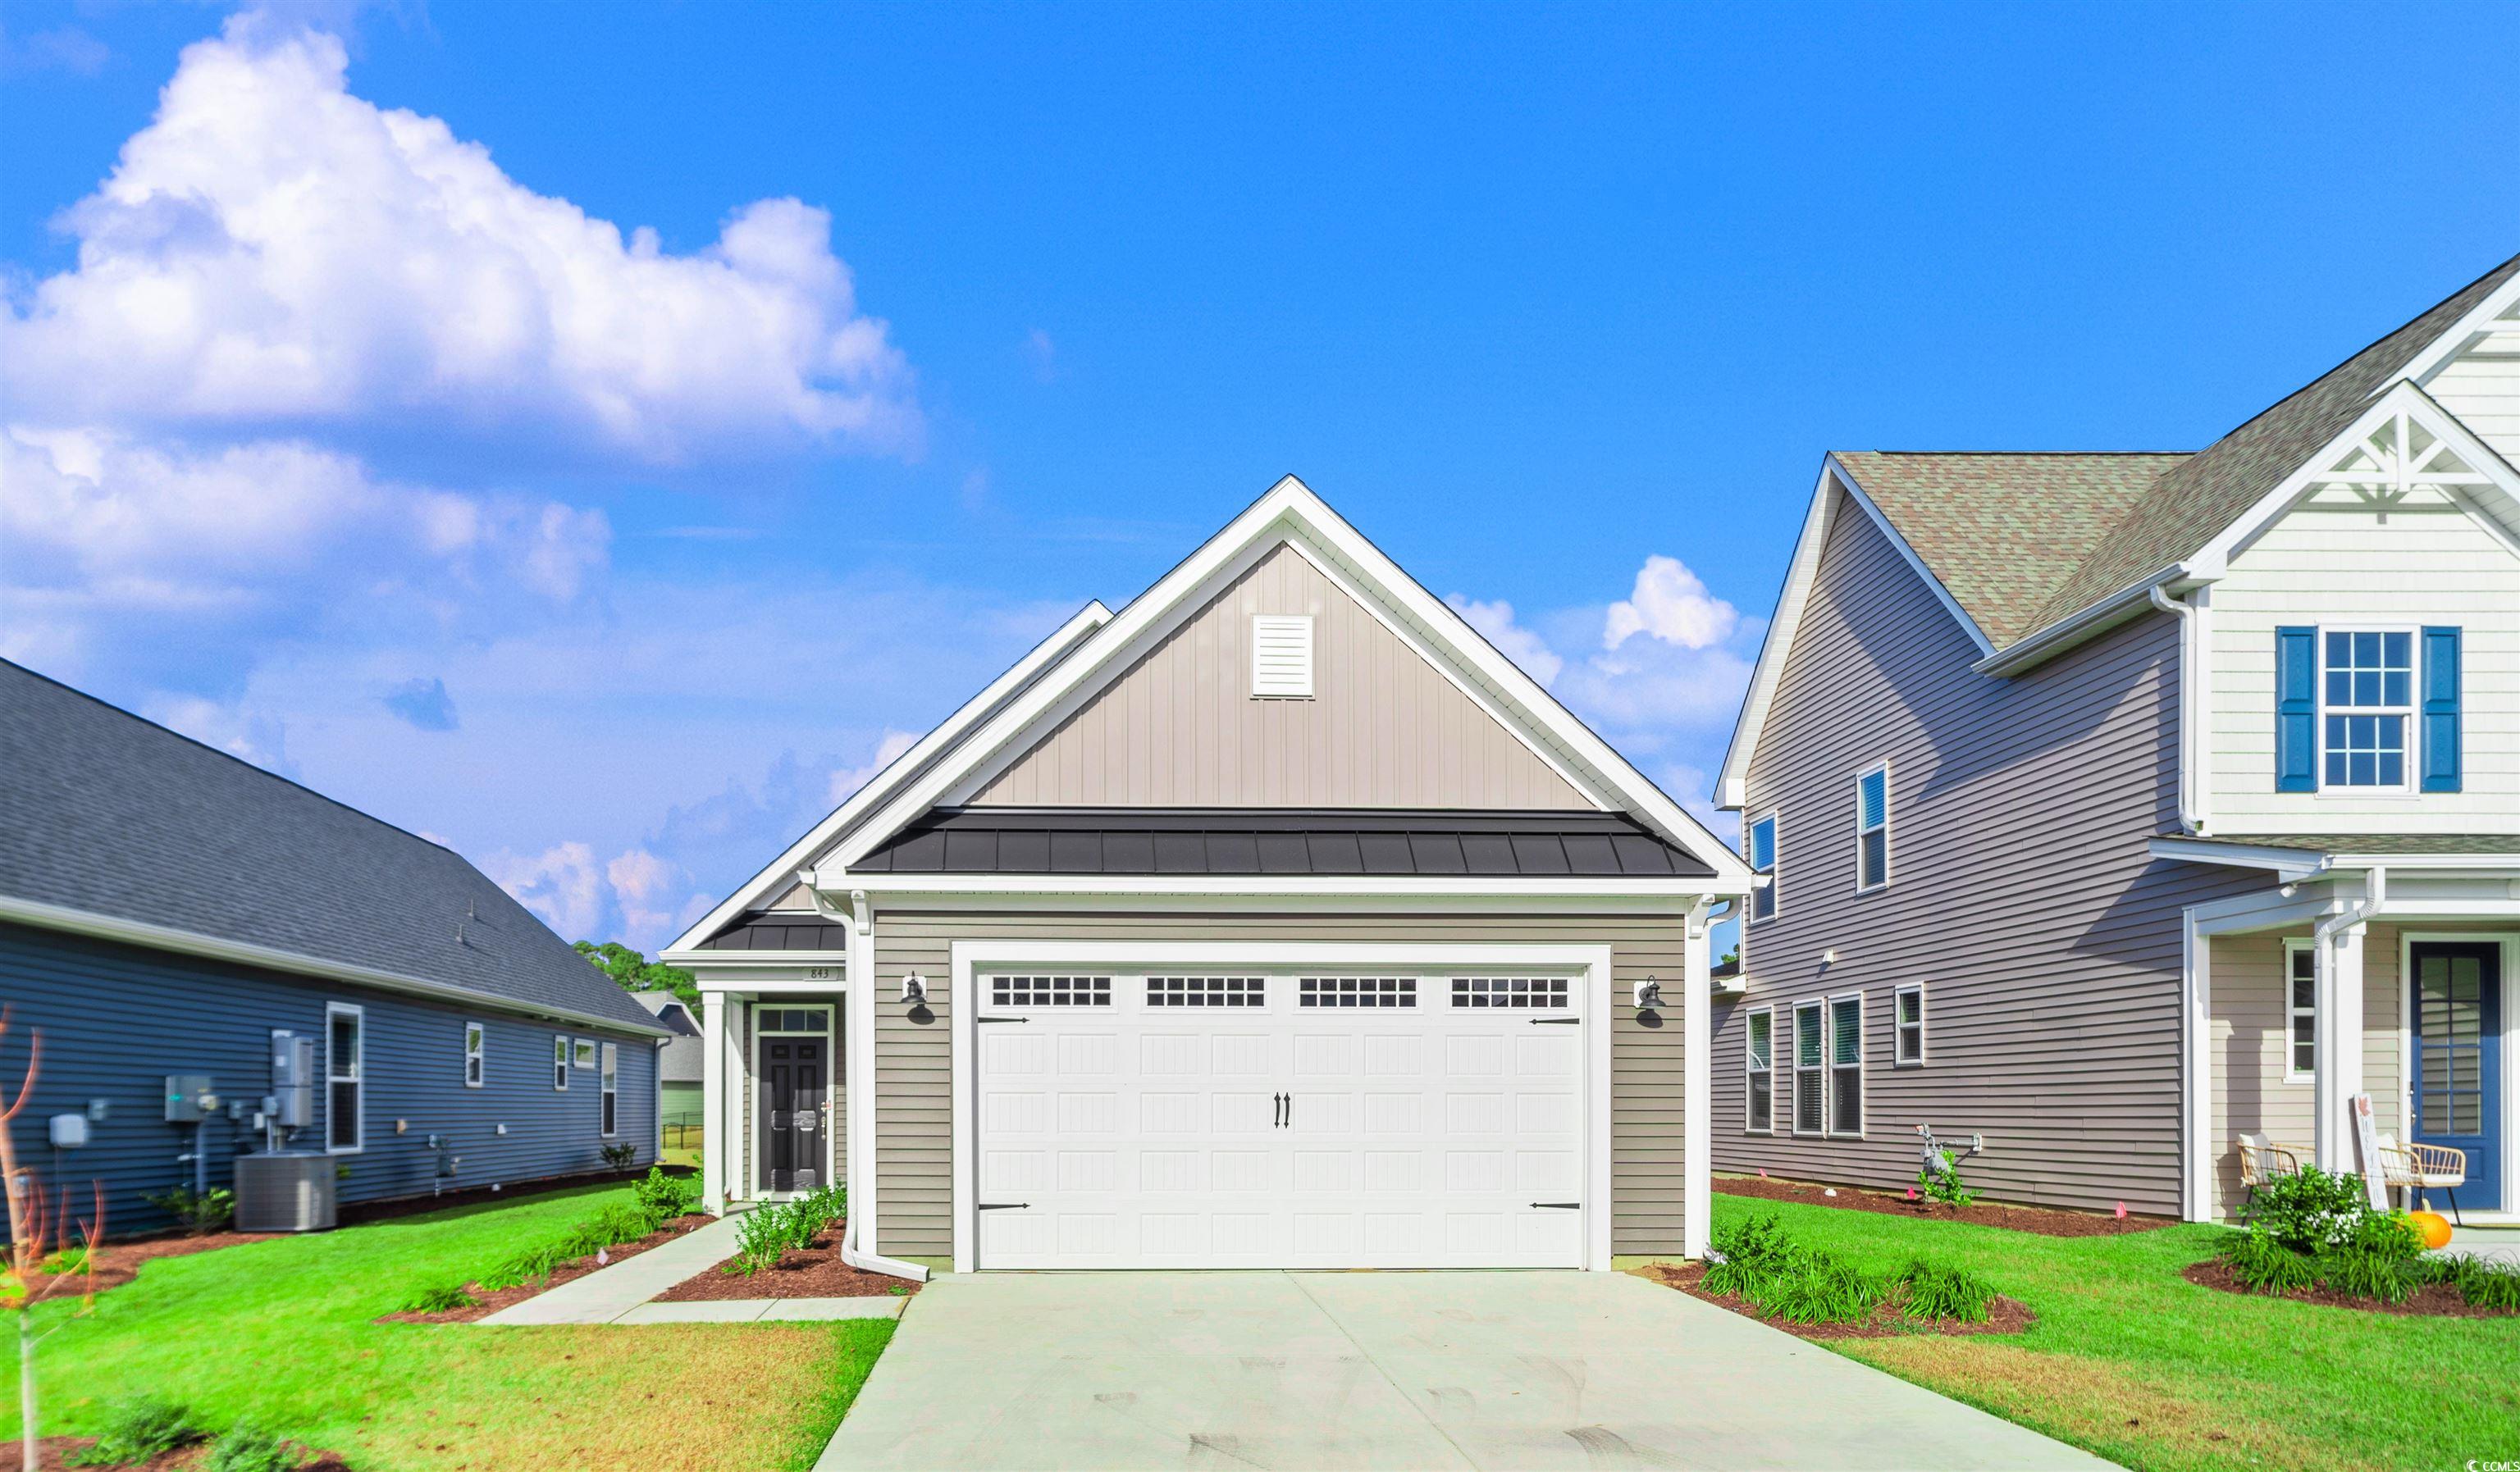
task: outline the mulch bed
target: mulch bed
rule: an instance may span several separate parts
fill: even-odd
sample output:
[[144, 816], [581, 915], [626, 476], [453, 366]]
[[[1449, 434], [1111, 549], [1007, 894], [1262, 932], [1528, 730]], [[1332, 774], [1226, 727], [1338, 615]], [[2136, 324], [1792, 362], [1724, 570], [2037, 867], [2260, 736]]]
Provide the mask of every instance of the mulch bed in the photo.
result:
[[[143, 1462], [118, 1464], [118, 1472], [189, 1472], [205, 1464], [209, 1453], [209, 1444], [202, 1441]], [[95, 1444], [92, 1437], [45, 1437], [40, 1440], [38, 1472], [54, 1472], [70, 1467], [68, 1456]], [[338, 1452], [318, 1450], [304, 1453], [308, 1459], [298, 1463], [298, 1472], [353, 1472]], [[0, 1472], [24, 1472], [18, 1443], [13, 1439], [0, 1451]]]
[[[95, 1291], [101, 1293], [132, 1281], [142, 1267], [152, 1261], [200, 1253], [243, 1244], [273, 1239], [275, 1233], [217, 1232], [196, 1236], [175, 1236], [106, 1242], [98, 1248], [94, 1280]], [[53, 1299], [74, 1297], [84, 1290], [86, 1273], [74, 1272], [59, 1275], [62, 1285], [52, 1291]], [[36, 1284], [41, 1285], [55, 1278], [37, 1270]]]
[[721, 1264], [704, 1270], [658, 1296], [658, 1301], [682, 1302], [901, 1295], [917, 1291], [919, 1285], [888, 1274], [856, 1269], [842, 1262], [838, 1248], [844, 1224], [835, 1222], [806, 1248], [786, 1251], [777, 1265], [748, 1276], [723, 1271]]
[[[435, 1195], [421, 1195], [340, 1204], [337, 1213], [338, 1226], [345, 1227], [466, 1206], [506, 1202], [557, 1191], [636, 1182], [645, 1178], [648, 1167], [635, 1167], [617, 1171], [608, 1170], [507, 1183], [498, 1188], [483, 1186], [445, 1191]], [[683, 1177], [697, 1174], [693, 1167], [667, 1165], [662, 1167], [667, 1176]]]
[[1976, 1202], [1958, 1210], [1927, 1201], [1849, 1186], [1831, 1187], [1767, 1178], [1719, 1177], [1713, 1188], [1723, 1194], [1868, 1212], [1912, 1219], [1948, 1221], [2020, 1230], [2048, 1236], [2068, 1237], [2116, 1235], [2157, 1229], [2176, 1225], [2172, 1219], [2136, 1215], [2120, 1218], [2061, 1209]]
[[1949, 1319], [1922, 1320], [1906, 1317], [1892, 1303], [1879, 1304], [1866, 1320], [1855, 1323], [1797, 1323], [1770, 1316], [1742, 1296], [1711, 1294], [1699, 1286], [1707, 1269], [1699, 1264], [1672, 1265], [1655, 1264], [1643, 1270], [1650, 1279], [1806, 1340], [1878, 1339], [1917, 1335], [1956, 1336], [2021, 1333], [2036, 1320], [2031, 1309], [2017, 1300], [1998, 1294], [1990, 1303], [1988, 1319], [1982, 1322]]
[[2469, 1305], [2452, 1284], [2436, 1282], [2423, 1285], [2406, 1303], [2396, 1304], [2334, 1293], [2319, 1287], [2277, 1294], [2261, 1293], [2243, 1286], [2234, 1278], [2230, 1267], [2220, 1259], [2209, 1259], [2182, 1269], [2182, 1277], [2200, 1286], [2247, 1296], [2279, 1298], [2345, 1309], [2397, 1316], [2494, 1318], [2520, 1316], [2513, 1311]]
[[430, 1313], [397, 1312], [380, 1316], [378, 1322], [439, 1324], [472, 1322], [673, 1239], [718, 1220], [703, 1213], [694, 1213], [669, 1220], [646, 1237], [606, 1248], [607, 1263], [599, 1264], [593, 1255], [573, 1260], [555, 1269], [549, 1279], [493, 1290], [472, 1289], [475, 1305]]

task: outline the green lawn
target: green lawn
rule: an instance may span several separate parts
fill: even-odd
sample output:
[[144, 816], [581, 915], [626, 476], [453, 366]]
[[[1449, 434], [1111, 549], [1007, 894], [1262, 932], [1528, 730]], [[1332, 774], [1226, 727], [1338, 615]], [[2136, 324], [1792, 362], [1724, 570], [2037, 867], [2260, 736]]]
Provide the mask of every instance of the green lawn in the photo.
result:
[[1799, 1241], [1835, 1250], [1864, 1268], [1890, 1269], [1918, 1254], [1971, 1269], [2033, 1309], [2039, 1319], [2024, 1335], [1831, 1341], [1829, 1348], [2133, 1467], [2460, 1468], [2471, 1458], [2520, 1458], [2520, 1318], [2460, 1319], [2389, 1316], [2208, 1290], [2183, 1281], [2180, 1269], [2211, 1256], [2224, 1228], [2189, 1225], [2115, 1237], [2068, 1238], [1717, 1194], [1713, 1207], [1717, 1227], [1773, 1211]]
[[[824, 1324], [715, 1324], [521, 1328], [375, 1323], [417, 1283], [464, 1275], [629, 1193], [612, 1185], [403, 1219], [151, 1263], [133, 1282], [99, 1296], [94, 1316], [63, 1326], [38, 1351], [46, 1434], [92, 1432], [102, 1405], [145, 1390], [190, 1403], [212, 1430], [246, 1417], [348, 1457], [362, 1472], [419, 1469], [809, 1468], [895, 1327], [890, 1318]], [[0, 1387], [17, 1384], [14, 1335], [0, 1339]], [[0, 1409], [0, 1440], [19, 1434], [15, 1395]]]

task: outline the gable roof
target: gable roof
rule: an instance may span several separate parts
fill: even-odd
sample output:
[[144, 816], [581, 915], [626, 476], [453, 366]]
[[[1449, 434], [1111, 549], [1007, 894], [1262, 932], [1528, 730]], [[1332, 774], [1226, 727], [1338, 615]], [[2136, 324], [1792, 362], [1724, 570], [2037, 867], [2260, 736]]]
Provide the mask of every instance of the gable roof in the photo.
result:
[[121, 938], [497, 1005], [500, 1009], [603, 1024], [644, 1034], [661, 1031], [643, 1007], [486, 876], [454, 852], [6, 660], [0, 660], [0, 812], [8, 816], [0, 855], [0, 917]]

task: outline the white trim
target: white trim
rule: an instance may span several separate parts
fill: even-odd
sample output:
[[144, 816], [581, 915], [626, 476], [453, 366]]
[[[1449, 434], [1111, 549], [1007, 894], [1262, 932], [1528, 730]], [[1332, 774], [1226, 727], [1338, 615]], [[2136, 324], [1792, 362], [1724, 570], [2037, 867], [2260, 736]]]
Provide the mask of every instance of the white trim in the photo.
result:
[[467, 1089], [480, 1089], [486, 1085], [486, 1024], [468, 1018], [462, 1022], [464, 1042], [462, 1072], [464, 1085]]
[[596, 1051], [598, 1039], [571, 1037], [571, 1067], [577, 1071], [591, 1071], [596, 1068], [598, 1059]]
[[[327, 1155], [350, 1155], [363, 1153], [365, 1137], [364, 1126], [367, 1077], [365, 1062], [367, 1048], [363, 1005], [328, 1000], [325, 1011], [325, 1138]], [[352, 1144], [344, 1146], [335, 1144], [335, 1085], [348, 1082], [356, 1088], [357, 1106]], [[354, 1018], [357, 1030], [356, 1055], [351, 1062], [352, 1072], [346, 1076], [338, 1075], [334, 1053], [335, 1018], [345, 1015]]]
[[[1868, 1129], [1868, 1070], [1865, 1054], [1868, 1011], [1864, 991], [1857, 989], [1824, 996], [1823, 1070], [1824, 1086], [1823, 1113], [1826, 1138], [1864, 1140]], [[1856, 1073], [1859, 1120], [1853, 1132], [1843, 1130], [1837, 1117], [1837, 1072], [1850, 1066]], [[1854, 1002], [1856, 1012], [1855, 1061], [1851, 1064], [1837, 1062], [1838, 1006], [1845, 1002]]]
[[[1856, 773], [1855, 821], [1855, 892], [1860, 895], [1869, 894], [1888, 888], [1894, 878], [1891, 762], [1886, 757]], [[1864, 839], [1873, 830], [1866, 825], [1864, 818], [1864, 783], [1877, 774], [1881, 780], [1881, 821], [1877, 829], [1884, 839], [1880, 877], [1868, 885], [1865, 881]]]
[[1996, 653], [1995, 646], [1862, 488], [1856, 475], [1833, 454], [1825, 457], [1778, 602], [1777, 612], [1766, 633], [1729, 747], [1718, 772], [1715, 806], [1728, 811], [1745, 807], [1747, 771], [1818, 575], [1820, 559], [1835, 519], [1832, 485], [1844, 492], [1846, 500], [1867, 514], [1984, 657]]
[[670, 1031], [647, 1021], [634, 1023], [365, 966], [328, 960], [279, 949], [204, 935], [198, 932], [35, 901], [0, 896], [0, 919], [33, 926], [394, 992], [470, 1004], [506, 1014], [597, 1026], [630, 1034], [668, 1037]]
[[[1713, 1009], [1711, 917], [1712, 900], [1692, 906], [1684, 927], [1683, 1099], [1685, 1162], [1682, 1251], [1685, 1258], [1703, 1259], [1710, 1245], [1712, 1214], [1712, 1127], [1711, 1014]], [[1596, 1094], [1601, 1109], [1596, 1165], [1601, 1173], [1600, 1189], [1592, 1199], [1603, 1202], [1601, 1230], [1607, 1252], [1610, 1152], [1610, 1033], [1617, 1000], [1614, 986], [1595, 1004], [1603, 1009], [1602, 1023], [1592, 1031], [1596, 1063], [1605, 1079]]]
[[2520, 855], [2501, 853], [2397, 854], [2342, 851], [2326, 852], [2208, 838], [2155, 837], [2147, 842], [2150, 856], [2160, 860], [2271, 870], [2284, 882], [2378, 867], [2396, 870], [2492, 873], [2520, 871]]
[[2520, 273], [2515, 273], [2416, 355], [2407, 365], [2398, 377], [2424, 385], [2455, 359], [2477, 344], [2477, 339], [2513, 329], [2514, 324], [2498, 320], [2520, 299]]
[[[1549, 746], [1598, 781], [1576, 783], [1600, 805], [1628, 810], [1713, 870], [1720, 893], [1748, 887], [1739, 859], [1528, 676], [1332, 512], [1294, 476], [1286, 477], [1116, 616], [1090, 635], [1076, 652], [1010, 701], [935, 768], [885, 791], [886, 801], [818, 864], [817, 883], [829, 889], [838, 873], [988, 766], [1004, 760], [1079, 691], [1107, 683], [1149, 629], [1187, 614], [1186, 602], [1224, 569], [1282, 542], [1332, 573], [1345, 572], [1373, 586], [1363, 606], [1379, 618], [1387, 607], [1401, 622], [1391, 625], [1424, 653], [1442, 647], [1434, 666], [1474, 693], [1479, 687], [1509, 709], [1507, 729], [1537, 750]], [[892, 889], [891, 876], [854, 876]]]
[[2399, 934], [2400, 1137], [2409, 1139], [2415, 1135], [2412, 1101], [2413, 974], [2410, 950], [2415, 943], [2492, 943], [2498, 946], [2502, 986], [2502, 1038], [2501, 1137], [2504, 1155], [2500, 1175], [2502, 1202], [2461, 1212], [2489, 1219], [2520, 1211], [2520, 934], [2510, 930], [2416, 930], [2401, 926]]
[[[1825, 998], [1800, 999], [1788, 1004], [1792, 1052], [1791, 1084], [1793, 1094], [1787, 1132], [1794, 1138], [1825, 1138], [1827, 1135], [1827, 1074], [1828, 1060]], [[1816, 1110], [1816, 1128], [1804, 1129], [1799, 1106], [1802, 1075], [1816, 1071], [1821, 1075], [1822, 1091]], [[1802, 1063], [1802, 1014], [1808, 1009], [1818, 1018], [1814, 1031], [1818, 1039], [1820, 1061], [1808, 1070]]]
[[[2420, 686], [2423, 673], [2422, 625], [2346, 623], [2337, 625], [2312, 624], [2315, 674], [2314, 728], [2318, 760], [2314, 770], [2313, 797], [2334, 796], [2355, 798], [2418, 796]], [[2327, 701], [2328, 676], [2327, 638], [2331, 633], [2345, 635], [2370, 634], [2382, 636], [2382, 682], [2385, 694], [2386, 635], [2404, 635], [2408, 642], [2408, 702], [2403, 705], [2347, 706], [2333, 711]], [[2395, 717], [2400, 720], [2402, 781], [2398, 783], [2331, 784], [2326, 781], [2327, 757], [2336, 749], [2327, 738], [2327, 721], [2331, 714], [2347, 719], [2362, 716], [2380, 718]], [[2352, 679], [2351, 647], [2349, 642], [2348, 679]]]
[[834, 891], [862, 888], [891, 896], [970, 895], [1044, 895], [1117, 898], [1142, 896], [1369, 898], [1372, 897], [1538, 897], [1581, 899], [1727, 897], [1744, 895], [1752, 887], [1746, 878], [1704, 877], [1542, 876], [1481, 877], [1400, 875], [1205, 875], [917, 873], [853, 874], [822, 869], [812, 876], [816, 889]]
[[703, 1055], [702, 1103], [703, 1143], [701, 1155], [702, 1210], [712, 1215], [723, 1215], [730, 1192], [727, 1186], [732, 1176], [728, 1101], [730, 1084], [728, 1063], [729, 1012], [741, 1006], [719, 992], [704, 991], [701, 997]]
[[794, 873], [876, 806], [894, 785], [933, 764], [954, 749], [974, 725], [995, 712], [1047, 669], [1078, 647], [1083, 638], [1108, 621], [1112, 613], [1098, 600], [1091, 602], [846, 799], [835, 810], [665, 948], [668, 953], [692, 950], [735, 917], [794, 878]]
[[[1744, 1047], [1744, 1084], [1741, 1134], [1753, 1136], [1773, 1136], [1777, 1133], [1776, 1108], [1777, 1046], [1776, 1004], [1771, 1003], [1743, 1009]], [[1769, 1081], [1769, 1114], [1767, 1126], [1763, 1129], [1752, 1124], [1748, 1110], [1751, 1097], [1749, 1084], [1751, 1078], [1764, 1071]], [[1764, 1069], [1752, 1067], [1750, 1061], [1750, 1026], [1753, 1019], [1766, 1021], [1768, 1029], [1768, 1061]]]
[[1308, 699], [1315, 697], [1315, 621], [1312, 614], [1253, 614], [1249, 615], [1250, 677], [1249, 697], [1261, 699], [1293, 698]]
[[[2318, 1014], [2315, 944], [2311, 937], [2286, 937], [2280, 939], [2282, 957], [2279, 999], [2285, 1021], [2283, 1082], [2288, 1085], [2311, 1085], [2316, 1083], [2316, 1065], [2303, 1070], [2298, 1065], [2300, 1042], [2299, 1025], [2305, 1014], [2311, 1020], [2314, 1048], [2323, 1021]], [[2310, 956], [2313, 965], [2311, 1005], [2305, 1009], [2297, 1005], [2294, 999], [2296, 958]]]
[[573, 1043], [569, 1035], [556, 1032], [552, 1037], [556, 1051], [552, 1061], [552, 1093], [567, 1093], [572, 1065]]
[[[1122, 967], [1143, 966], [1277, 967], [1324, 964], [1438, 968], [1450, 966], [1552, 968], [1582, 973], [1586, 1001], [1583, 1012], [1587, 1056], [1585, 1269], [1610, 1271], [1613, 1210], [1611, 1164], [1611, 1048], [1614, 980], [1612, 948], [1606, 945], [1334, 942], [1122, 942], [1019, 940], [956, 940], [950, 946], [951, 1199], [956, 1271], [976, 1271], [976, 978], [979, 968], [1017, 965]], [[1703, 1008], [1707, 999], [1692, 995], [1688, 1003]]]
[[[1892, 1060], [1894, 1068], [1923, 1068], [1930, 1060], [1928, 1034], [1929, 1005], [1926, 983], [1909, 983], [1893, 987]], [[1916, 1055], [1912, 1059], [1901, 1056], [1901, 1035], [1908, 1026], [1902, 1014], [1901, 1001], [1912, 994], [1917, 999], [1917, 1018], [1914, 1024], [1917, 1048]]]
[[[1781, 914], [1780, 875], [1782, 858], [1780, 809], [1772, 807], [1760, 814], [1749, 818], [1742, 827], [1746, 863], [1751, 866], [1754, 878], [1764, 874], [1768, 882], [1759, 890], [1770, 898], [1770, 910], [1764, 915], [1757, 913], [1757, 894], [1744, 897], [1740, 915], [1745, 931], [1748, 924], [1773, 919]], [[1762, 823], [1770, 826], [1770, 862], [1764, 871], [1757, 867], [1755, 829]]]
[[1972, 664], [1972, 672], [2006, 679], [2096, 638], [2151, 607], [2154, 591], [2184, 592], [2213, 580], [2198, 574], [2185, 562], [2173, 562], [2136, 579], [2076, 611], [2057, 619]]

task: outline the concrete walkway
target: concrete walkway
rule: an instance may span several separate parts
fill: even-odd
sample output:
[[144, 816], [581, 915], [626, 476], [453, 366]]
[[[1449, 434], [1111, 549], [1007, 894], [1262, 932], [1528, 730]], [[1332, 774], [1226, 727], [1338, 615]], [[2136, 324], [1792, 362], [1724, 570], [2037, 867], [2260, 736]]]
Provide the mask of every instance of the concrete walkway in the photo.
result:
[[731, 1214], [687, 1234], [509, 1307], [475, 1321], [487, 1326], [615, 1322], [685, 1279], [730, 1258], [737, 1248], [739, 1218]]
[[1553, 1272], [945, 1274], [925, 1287], [817, 1466], [819, 1472], [880, 1468], [2101, 1468], [2092, 1456], [1670, 1289], [1625, 1274]]
[[2520, 1264], [2520, 1227], [2455, 1227], [2450, 1244], [2432, 1255], [2442, 1257], [2468, 1256]]

